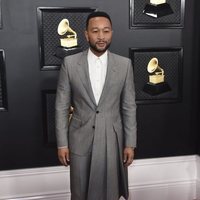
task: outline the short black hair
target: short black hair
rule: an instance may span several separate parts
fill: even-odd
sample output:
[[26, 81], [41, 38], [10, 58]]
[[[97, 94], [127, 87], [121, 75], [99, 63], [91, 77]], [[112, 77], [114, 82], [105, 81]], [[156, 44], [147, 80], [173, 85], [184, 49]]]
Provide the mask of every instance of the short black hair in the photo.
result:
[[86, 30], [88, 27], [89, 21], [91, 18], [98, 17], [104, 17], [108, 19], [110, 22], [112, 27], [112, 22], [110, 17], [106, 12], [100, 11], [95, 11], [91, 13], [90, 13], [87, 18], [86, 23]]

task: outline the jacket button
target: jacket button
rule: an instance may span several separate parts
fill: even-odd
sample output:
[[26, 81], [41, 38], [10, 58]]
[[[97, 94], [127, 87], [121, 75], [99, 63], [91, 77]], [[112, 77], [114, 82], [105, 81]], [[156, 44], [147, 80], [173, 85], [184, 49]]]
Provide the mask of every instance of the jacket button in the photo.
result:
[[97, 115], [99, 112], [100, 111], [96, 111]]
[[93, 129], [95, 129], [95, 126], [92, 126]]

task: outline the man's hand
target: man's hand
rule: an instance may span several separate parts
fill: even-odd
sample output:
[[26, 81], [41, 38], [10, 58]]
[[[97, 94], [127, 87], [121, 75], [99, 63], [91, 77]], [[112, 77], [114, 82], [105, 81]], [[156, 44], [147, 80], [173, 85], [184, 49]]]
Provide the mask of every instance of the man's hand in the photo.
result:
[[69, 160], [70, 162], [69, 157], [69, 149], [67, 148], [58, 148], [58, 155], [59, 161], [60, 161], [62, 165], [67, 166], [69, 165]]
[[125, 147], [124, 150], [124, 164], [127, 168], [130, 164], [132, 164], [134, 157], [134, 148], [130, 147]]

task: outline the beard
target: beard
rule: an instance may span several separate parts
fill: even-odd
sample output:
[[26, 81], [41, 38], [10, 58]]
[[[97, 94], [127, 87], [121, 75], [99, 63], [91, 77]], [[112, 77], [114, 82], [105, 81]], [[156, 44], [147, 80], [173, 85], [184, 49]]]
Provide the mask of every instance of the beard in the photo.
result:
[[91, 43], [89, 40], [89, 45], [91, 49], [95, 52], [99, 53], [103, 53], [107, 51], [106, 50], [110, 47], [111, 43], [111, 42], [105, 44], [107, 45], [103, 48], [98, 48], [97, 44], [95, 43]]

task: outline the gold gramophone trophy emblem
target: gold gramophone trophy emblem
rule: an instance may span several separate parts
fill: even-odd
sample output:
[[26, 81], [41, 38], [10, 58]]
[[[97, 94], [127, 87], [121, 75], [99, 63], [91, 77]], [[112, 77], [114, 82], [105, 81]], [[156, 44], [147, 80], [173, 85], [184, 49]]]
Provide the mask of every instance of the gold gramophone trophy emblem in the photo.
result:
[[69, 20], [65, 18], [66, 19], [62, 19], [58, 25], [57, 30], [57, 32], [60, 37], [60, 45], [56, 50], [56, 56], [62, 58], [66, 57], [65, 56], [74, 54], [82, 51], [82, 50], [78, 45], [78, 41], [77, 34], [70, 26]]
[[173, 11], [169, 3], [166, 2], [166, 0], [150, 0], [150, 3], [146, 4], [144, 9], [143, 12], [145, 14], [151, 17], [156, 18], [162, 17], [168, 15], [173, 14]]
[[149, 62], [147, 66], [147, 70], [149, 74], [149, 79], [147, 83], [144, 87], [143, 90], [148, 93], [152, 95], [157, 95], [168, 91], [171, 90], [168, 84], [165, 80], [164, 70], [158, 65], [158, 59], [154, 57]]

